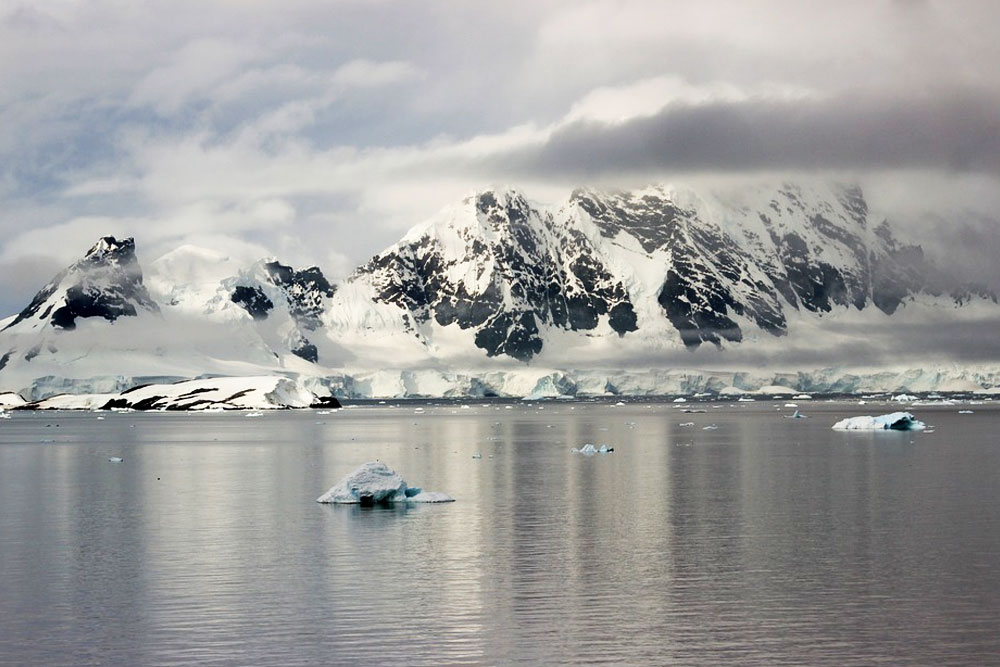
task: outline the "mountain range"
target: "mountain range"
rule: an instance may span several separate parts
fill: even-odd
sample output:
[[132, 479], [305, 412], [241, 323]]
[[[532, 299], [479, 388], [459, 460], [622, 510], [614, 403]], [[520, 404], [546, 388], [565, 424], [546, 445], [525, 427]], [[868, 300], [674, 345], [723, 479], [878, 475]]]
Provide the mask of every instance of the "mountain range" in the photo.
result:
[[[1000, 315], [995, 295], [982, 288], [951, 284], [916, 245], [897, 239], [889, 222], [872, 214], [859, 187], [833, 184], [807, 186], [789, 184], [716, 192], [657, 186], [631, 191], [576, 190], [558, 206], [540, 206], [512, 188], [475, 192], [419, 225], [337, 285], [317, 267], [294, 268], [271, 257], [243, 267], [221, 253], [184, 245], [141, 268], [133, 239], [102, 238], [80, 259], [52, 278], [21, 312], [0, 322], [0, 388], [38, 397], [62, 391], [119, 390], [131, 383], [221, 375], [233, 376], [288, 375], [314, 378], [346, 393], [381, 395], [375, 385], [357, 379], [387, 373], [414, 378], [428, 372], [438, 379], [423, 394], [505, 392], [488, 382], [489, 375], [541, 377], [555, 371], [569, 378], [608, 368], [631, 374], [704, 365], [747, 365], [757, 376], [806, 371], [779, 362], [810, 349], [818, 362], [857, 339], [860, 332], [893, 331], [905, 336], [906, 327], [927, 320], [972, 321]], [[991, 384], [991, 370], [972, 384]]]

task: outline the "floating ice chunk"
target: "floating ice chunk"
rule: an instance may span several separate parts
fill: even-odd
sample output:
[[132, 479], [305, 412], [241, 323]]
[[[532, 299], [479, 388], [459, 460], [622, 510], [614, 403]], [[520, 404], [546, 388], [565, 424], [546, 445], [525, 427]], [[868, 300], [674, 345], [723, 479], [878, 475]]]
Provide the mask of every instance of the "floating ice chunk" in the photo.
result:
[[972, 414], [975, 412], [971, 410], [960, 410], [959, 409], [958, 414]]
[[604, 443], [598, 447], [590, 443], [586, 443], [582, 448], [572, 448], [571, 452], [591, 456], [597, 454], [605, 454], [614, 452], [614, 447], [610, 447]]
[[910, 402], [914, 401], [919, 400], [918, 396], [902, 393], [891, 397], [891, 401], [902, 402]]
[[806, 394], [798, 394], [791, 397], [795, 400], [811, 400], [813, 396]]
[[679, 397], [675, 399], [674, 398], [673, 403], [685, 403], [687, 402], [686, 398], [680, 397]]
[[316, 500], [321, 503], [336, 503], [370, 505], [399, 502], [450, 502], [454, 499], [441, 492], [424, 492], [418, 487], [409, 487], [401, 476], [382, 462], [370, 462], [361, 465]]
[[113, 456], [108, 458], [108, 461], [114, 463], [121, 463], [125, 460], [121, 457]]
[[800, 413], [799, 409], [795, 409], [792, 415], [787, 415], [786, 418], [798, 419], [802, 419], [807, 418], [807, 416]]
[[833, 425], [833, 430], [922, 430], [926, 427], [925, 423], [918, 420], [909, 412], [896, 412], [875, 417], [869, 416], [863, 416], [847, 418], [840, 421]]
[[678, 425], [681, 427], [693, 427], [695, 424], [695, 422], [685, 422]]
[[710, 424], [710, 425], [703, 427], [702, 430], [717, 430], [718, 426], [715, 424]]

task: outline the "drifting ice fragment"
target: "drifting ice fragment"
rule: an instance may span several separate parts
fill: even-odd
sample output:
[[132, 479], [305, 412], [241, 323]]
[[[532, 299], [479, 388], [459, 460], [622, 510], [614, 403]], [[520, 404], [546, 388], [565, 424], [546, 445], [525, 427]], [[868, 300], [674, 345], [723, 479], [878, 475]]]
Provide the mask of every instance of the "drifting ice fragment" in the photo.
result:
[[785, 418], [802, 419], [807, 418], [807, 416], [800, 413], [801, 412], [797, 409], [796, 408], [792, 415], [785, 416], [787, 417]]
[[875, 417], [869, 416], [863, 416], [847, 418], [834, 424], [832, 428], [837, 430], [922, 430], [926, 427], [925, 423], [918, 420], [911, 414], [907, 412], [896, 412]]
[[121, 457], [113, 456], [108, 458], [108, 461], [114, 463], [121, 463], [125, 460]]
[[571, 452], [591, 456], [598, 453], [605, 454], [614, 452], [614, 448], [606, 445], [600, 445], [599, 449], [592, 444], [587, 443], [581, 448], [572, 448]]
[[430, 503], [455, 501], [449, 495], [438, 492], [424, 492], [418, 487], [409, 487], [400, 475], [381, 462], [369, 462], [362, 465], [316, 500], [321, 503], [360, 504], [364, 506], [400, 502], [415, 502]]

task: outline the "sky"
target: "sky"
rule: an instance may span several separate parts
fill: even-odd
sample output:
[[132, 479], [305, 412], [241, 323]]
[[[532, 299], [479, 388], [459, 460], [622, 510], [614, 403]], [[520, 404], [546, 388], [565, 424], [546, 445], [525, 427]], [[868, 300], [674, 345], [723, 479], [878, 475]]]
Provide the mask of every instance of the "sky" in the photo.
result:
[[0, 0], [0, 316], [18, 311], [45, 282], [104, 235], [134, 236], [142, 263], [185, 243], [213, 248], [248, 262], [270, 255], [297, 266], [313, 264], [339, 279], [433, 213], [475, 189], [512, 185], [536, 201], [556, 203], [576, 186], [633, 187], [655, 182], [716, 183], [746, 179], [829, 178], [861, 182], [873, 208], [887, 213], [905, 241], [921, 242], [930, 255], [972, 278], [1000, 287], [1000, 3], [978, 0], [777, 0], [723, 1], [541, 0], [496, 2], [353, 0], [198, 0]]

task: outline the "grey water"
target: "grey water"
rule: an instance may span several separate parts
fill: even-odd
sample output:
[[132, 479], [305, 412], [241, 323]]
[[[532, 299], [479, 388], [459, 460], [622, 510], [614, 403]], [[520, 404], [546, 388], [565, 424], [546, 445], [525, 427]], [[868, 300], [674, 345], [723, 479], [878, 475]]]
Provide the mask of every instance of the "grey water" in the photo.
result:
[[[930, 426], [927, 432], [845, 433], [829, 429], [840, 417], [894, 411], [894, 405], [801, 402], [808, 419], [790, 419], [782, 401], [729, 404], [559, 402], [365, 405], [322, 414], [313, 411], [207, 414], [18, 413], [0, 423], [0, 665], [602, 665], [1000, 665], [1000, 405], [911, 407]], [[384, 460], [412, 485], [451, 494], [455, 503], [367, 508], [316, 504], [315, 498], [362, 462]], [[587, 457], [570, 450], [585, 443], [613, 445], [614, 453]]]

